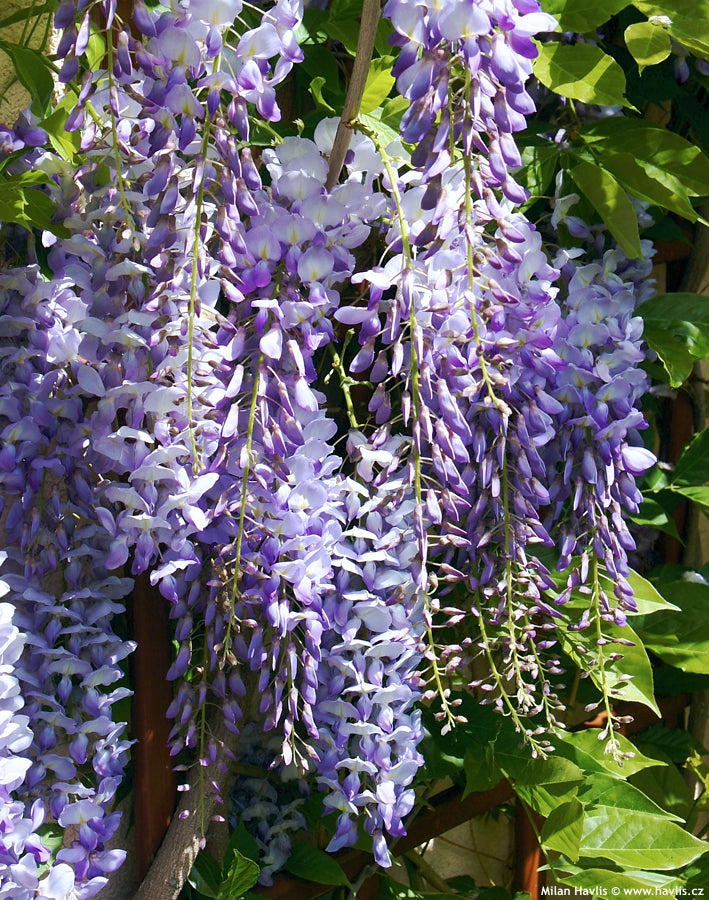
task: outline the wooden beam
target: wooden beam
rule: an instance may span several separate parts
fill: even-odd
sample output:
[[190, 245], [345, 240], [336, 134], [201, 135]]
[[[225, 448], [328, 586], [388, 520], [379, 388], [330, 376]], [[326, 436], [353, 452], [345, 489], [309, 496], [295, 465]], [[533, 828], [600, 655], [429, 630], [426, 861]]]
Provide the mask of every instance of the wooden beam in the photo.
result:
[[134, 591], [129, 605], [133, 638], [138, 644], [132, 659], [134, 692], [133, 701], [133, 736], [136, 741], [132, 751], [134, 774], [136, 850], [135, 866], [138, 881], [142, 881], [164, 836], [174, 810], [176, 801], [176, 781], [168, 746], [170, 724], [165, 715], [172, 698], [172, 685], [165, 677], [171, 663], [171, 632], [168, 603], [150, 583], [146, 574], [136, 578]]

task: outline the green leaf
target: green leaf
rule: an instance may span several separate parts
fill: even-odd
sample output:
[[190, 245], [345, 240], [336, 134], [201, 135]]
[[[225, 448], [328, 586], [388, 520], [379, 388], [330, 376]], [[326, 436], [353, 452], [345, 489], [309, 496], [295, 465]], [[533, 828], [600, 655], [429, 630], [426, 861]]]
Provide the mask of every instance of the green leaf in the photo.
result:
[[371, 136], [375, 134], [382, 147], [386, 148], [391, 142], [399, 139], [399, 133], [392, 128], [376, 115], [377, 111], [373, 114], [365, 114], [363, 113], [358, 116], [357, 121], [362, 127], [363, 132]]
[[32, 97], [34, 107], [40, 115], [44, 113], [50, 101], [54, 88], [54, 83], [51, 75], [47, 67], [47, 61], [43, 53], [37, 50], [27, 47], [0, 40], [0, 49], [8, 55], [12, 62], [18, 79]]
[[[677, 609], [657, 590], [653, 584], [631, 568], [627, 577], [628, 582], [633, 592], [638, 611], [628, 614], [633, 615], [647, 614], [660, 610]], [[604, 588], [608, 593], [612, 592], [613, 582], [607, 575], [602, 573], [599, 578]]]
[[360, 106], [361, 113], [367, 114], [378, 108], [387, 97], [394, 84], [394, 80], [391, 71], [395, 56], [384, 56], [372, 60], [370, 64], [362, 98]]
[[304, 47], [304, 59], [301, 66], [312, 78], [320, 78], [324, 79], [320, 84], [327, 84], [330, 94], [337, 94], [340, 90], [340, 72], [334, 57], [324, 46], [314, 45]]
[[67, 132], [65, 127], [67, 118], [70, 111], [76, 104], [78, 96], [71, 90], [55, 108], [52, 114], [38, 124], [47, 134], [52, 147], [59, 156], [69, 162], [73, 161], [80, 148], [80, 135], [78, 131], [72, 132]]
[[94, 26], [92, 26], [91, 33], [85, 53], [86, 62], [91, 71], [95, 71], [101, 64], [106, 54], [106, 40], [103, 32]]
[[[615, 808], [622, 811], [629, 817], [639, 813], [647, 814], [677, 822], [681, 820], [676, 815], [660, 806], [639, 788], [628, 782], [605, 773], [599, 773], [589, 778], [579, 792], [579, 798], [588, 809], [597, 805]], [[654, 773], [649, 773], [650, 778], [653, 774], [662, 773], [664, 769], [656, 768]], [[663, 766], [662, 762], [657, 762], [657, 766]]]
[[678, 494], [696, 504], [704, 513], [709, 514], [709, 486], [701, 486], [691, 485], [693, 486], [672, 485], [672, 491]]
[[226, 877], [231, 860], [233, 851], [237, 850], [244, 856], [257, 863], [261, 854], [257, 843], [254, 837], [247, 831], [241, 819], [238, 826], [231, 834], [225, 855], [223, 876]]
[[660, 762], [664, 764], [662, 768], [649, 772], [639, 772], [632, 776], [631, 783], [665, 810], [686, 821], [690, 818], [694, 804], [693, 795], [688, 785], [677, 767], [662, 751], [643, 744], [647, 752], [655, 754]]
[[614, 15], [629, 5], [630, 0], [585, 0], [546, 0], [542, 5], [545, 11], [557, 17], [561, 31], [584, 33], [592, 31], [603, 24]]
[[654, 669], [654, 679], [659, 695], [668, 696], [675, 696], [682, 693], [696, 693], [709, 689], [709, 675], [701, 675], [690, 673], [686, 673], [681, 670], [666, 664], [661, 664]]
[[[709, 428], [694, 436], [690, 443], [685, 446], [676, 464], [672, 480], [672, 485], [702, 485], [709, 482]], [[709, 304], [709, 298], [705, 298]]]
[[690, 293], [660, 294], [640, 305], [637, 313], [643, 317], [645, 323], [644, 336], [648, 344], [659, 356], [670, 378], [670, 385], [678, 388], [690, 374], [695, 361], [709, 356], [709, 297]]
[[361, 16], [363, 4], [363, 0], [332, 0], [331, 4], [329, 4], [331, 17], [336, 19], [351, 18], [355, 20]]
[[609, 152], [605, 144], [594, 145], [594, 153], [604, 169], [611, 173], [626, 190], [635, 197], [672, 212], [676, 213], [691, 222], [695, 222], [698, 216], [691, 204], [688, 196], [681, 183], [680, 179], [649, 164], [641, 166], [633, 155], [628, 153]]
[[495, 762], [493, 746], [488, 743], [479, 748], [467, 750], [464, 758], [465, 786], [462, 799], [466, 798], [472, 792], [492, 789], [501, 779], [501, 774]]
[[359, 22], [353, 18], [348, 18], [337, 15], [333, 9], [329, 18], [323, 25], [323, 30], [333, 39], [340, 42], [344, 47], [349, 55], [354, 57], [356, 53], [359, 31]]
[[335, 110], [324, 98], [322, 94], [323, 87], [326, 83], [326, 78], [319, 76], [312, 79], [308, 89], [315, 102], [318, 109], [322, 109], [332, 114], [335, 114]]
[[522, 801], [543, 816], [547, 816], [562, 803], [570, 801], [576, 797], [579, 787], [583, 782], [583, 773], [574, 763], [560, 757], [550, 756], [545, 759], [533, 759], [526, 762], [519, 754], [513, 757], [496, 751], [496, 759], [502, 770], [512, 783], [515, 791]]
[[672, 729], [657, 724], [642, 732], [642, 743], [651, 749], [657, 749], [661, 751], [676, 764], [683, 766], [694, 751], [700, 755], [707, 755], [707, 749], [690, 733], [681, 729]]
[[399, 134], [400, 123], [403, 116], [409, 106], [409, 101], [403, 96], [397, 95], [383, 104], [381, 112], [381, 122], [394, 130], [395, 133]]
[[589, 633], [592, 629], [568, 632], [563, 625], [556, 628], [563, 649], [581, 669], [588, 672], [591, 679], [599, 690], [603, 690], [603, 682], [608, 690], [618, 692], [625, 701], [638, 701], [660, 715], [654, 696], [652, 668], [645, 649], [637, 635], [629, 625], [621, 627], [611, 624], [604, 624], [604, 630], [609, 639], [621, 639], [633, 642], [631, 646], [614, 647], [614, 652], [622, 652], [622, 658], [611, 661], [606, 659], [604, 668], [605, 678], [601, 677], [598, 665], [589, 666], [589, 658], [593, 660], [597, 659], [598, 651], [595, 634]]
[[667, 187], [671, 187], [679, 181], [685, 193], [696, 196], [709, 195], [709, 159], [700, 148], [673, 132], [640, 119], [627, 117], [611, 117], [596, 122], [583, 128], [582, 137], [588, 143], [601, 142], [600, 151], [611, 153], [623, 153], [632, 155], [647, 172], [657, 178], [663, 178]]
[[4, 180], [0, 179], [0, 221], [13, 222], [24, 226], [29, 229], [36, 227], [47, 230], [61, 237], [68, 237], [70, 232], [63, 226], [52, 223], [51, 218], [56, 210], [55, 204], [47, 194], [31, 187], [24, 188], [20, 178], [14, 176]]
[[681, 538], [674, 522], [669, 516], [668, 512], [656, 498], [645, 496], [640, 506], [637, 514], [629, 516], [630, 520], [638, 525], [663, 531], [679, 541]]
[[217, 894], [217, 900], [241, 900], [246, 892], [250, 890], [257, 882], [260, 870], [259, 866], [252, 860], [242, 855], [237, 849], [232, 849], [233, 857], [228, 869], [226, 878], [222, 881]]
[[63, 845], [64, 835], [64, 831], [60, 826], [53, 823], [47, 823], [42, 825], [38, 828], [37, 833], [40, 837], [44, 845], [50, 852], [53, 855], [61, 849]]
[[547, 43], [542, 45], [534, 66], [535, 75], [548, 88], [559, 95], [584, 102], [603, 106], [630, 105], [624, 95], [626, 86], [624, 72], [620, 65], [598, 47], [590, 44], [575, 44]]
[[636, 620], [638, 631], [647, 648], [666, 662], [688, 672], [700, 674], [709, 674], [709, 584], [691, 581], [676, 581], [662, 586], [665, 595], [681, 612], [658, 612]]
[[626, 44], [631, 54], [638, 64], [641, 73], [645, 67], [654, 65], [664, 61], [671, 53], [671, 40], [668, 31], [661, 25], [651, 21], [633, 23], [625, 29], [624, 36]]
[[317, 848], [303, 845], [298, 845], [293, 848], [293, 852], [285, 867], [288, 872], [306, 880], [320, 884], [344, 886], [351, 887], [349, 880], [339, 864], [331, 855]]
[[696, 54], [705, 58], [709, 58], [709, 5], [703, 0], [667, 0], [667, 2], [648, 2], [648, 0], [633, 0], [633, 5], [647, 16], [664, 16], [668, 21], [666, 25], [670, 35], [681, 44]]
[[560, 150], [558, 145], [545, 144], [541, 146], [536, 145], [524, 147], [521, 154], [523, 165], [515, 174], [516, 180], [529, 191], [531, 200], [545, 195], [556, 173], [560, 159]]
[[576, 185], [597, 211], [624, 253], [631, 259], [642, 257], [636, 212], [632, 203], [623, 189], [609, 172], [595, 165], [581, 160], [568, 172]]
[[392, 46], [389, 42], [389, 38], [394, 32], [394, 28], [388, 19], [381, 17], [378, 23], [375, 39], [375, 47], [380, 56], [385, 56], [391, 53]]
[[646, 757], [638, 751], [637, 747], [621, 734], [616, 734], [616, 738], [619, 743], [621, 752], [634, 754], [633, 756], [623, 761], [622, 765], [611, 756], [605, 753], [603, 741], [599, 741], [600, 730], [589, 728], [574, 732], [568, 732], [559, 736], [558, 740], [575, 751], [573, 759], [575, 763], [583, 768], [584, 761], [590, 759], [594, 764], [594, 770], [605, 771], [618, 778], [623, 778], [648, 767], [654, 767], [658, 765], [657, 761]]
[[[431, 893], [427, 892], [423, 894], [409, 887], [380, 874], [381, 888], [379, 894], [380, 900], [461, 900], [460, 894], [444, 893]], [[506, 891], [504, 897], [509, 897]]]
[[489, 707], [481, 707], [471, 696], [465, 695], [461, 698], [460, 712], [468, 721], [441, 735], [441, 723], [434, 717], [440, 706], [423, 707], [421, 716], [426, 735], [420, 747], [425, 759], [426, 771], [433, 778], [450, 778], [461, 784], [465, 778], [465, 792], [484, 790], [497, 784], [502, 776], [494, 760], [493, 749], [502, 724], [502, 718]]
[[583, 829], [584, 807], [578, 799], [574, 798], [551, 811], [542, 828], [540, 838], [542, 846], [547, 850], [558, 851], [574, 861], [578, 861], [581, 838]]
[[[560, 879], [560, 883], [574, 888], [584, 895], [588, 891], [587, 896], [620, 898], [624, 900], [628, 898], [642, 896], [645, 890], [651, 892], [647, 896], [660, 896], [663, 889], [668, 891], [682, 886], [683, 882], [675, 876], [666, 876], [654, 873], [627, 871], [623, 872], [593, 867], [585, 869], [577, 868], [575, 872]], [[567, 871], [570, 867], [565, 864], [563, 868]]]
[[705, 854], [701, 859], [697, 861], [684, 870], [683, 874], [685, 879], [686, 888], [698, 888], [702, 890], [702, 894], [693, 893], [692, 896], [705, 896], [706, 892], [706, 887], [709, 882], [709, 855]]
[[656, 352], [666, 372], [671, 386], [677, 388], [681, 386], [691, 374], [696, 359], [704, 358], [704, 353], [697, 350], [696, 335], [693, 329], [689, 334], [684, 324], [678, 324], [677, 330], [667, 331], [653, 321], [646, 321], [644, 326], [643, 337], [650, 348]]
[[204, 851], [200, 851], [197, 856], [187, 879], [188, 883], [197, 891], [204, 896], [210, 898], [217, 898], [222, 880], [220, 866], [212, 856]]
[[665, 871], [680, 867], [693, 861], [706, 851], [707, 845], [664, 817], [636, 811], [631, 817], [627, 811], [613, 806], [600, 804], [586, 810], [581, 844], [581, 856], [595, 860], [599, 857], [607, 858], [628, 869], [651, 869]]
[[[621, 646], [617, 649], [623, 654], [623, 659], [606, 666], [606, 679], [610, 686], [622, 691], [623, 699], [641, 703], [653, 710], [659, 717], [660, 713], [655, 700], [652, 667], [645, 648], [639, 637], [629, 625], [621, 626], [610, 624], [605, 628], [610, 639], [617, 638], [632, 641], [633, 646]], [[625, 675], [630, 675], [632, 680], [628, 683], [622, 683]], [[590, 677], [595, 681], [593, 671]]]

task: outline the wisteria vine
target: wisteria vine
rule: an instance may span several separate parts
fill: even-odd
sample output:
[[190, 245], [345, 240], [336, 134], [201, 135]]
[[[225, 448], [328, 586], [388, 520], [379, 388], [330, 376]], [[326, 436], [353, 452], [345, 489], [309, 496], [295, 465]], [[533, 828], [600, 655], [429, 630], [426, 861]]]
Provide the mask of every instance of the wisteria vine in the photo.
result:
[[[0, 897], [94, 897], [124, 854], [105, 848], [119, 821], [113, 806], [131, 746], [121, 702], [129, 694], [124, 663], [133, 645], [119, 635], [132, 575], [146, 572], [170, 605], [175, 644], [171, 753], [204, 763], [218, 753], [207, 710], [215, 705], [245, 758], [324, 795], [325, 810], [335, 814], [328, 850], [354, 845], [363, 829], [382, 867], [415, 802], [414, 780], [423, 762], [421, 707], [432, 703], [447, 730], [460, 720], [460, 693], [466, 690], [511, 718], [536, 755], [551, 751], [549, 734], [561, 726], [554, 621], [572, 589], [590, 598], [580, 629], [622, 623], [634, 600], [626, 578], [632, 540], [623, 515], [638, 508], [635, 480], [653, 461], [640, 442], [643, 344], [635, 307], [648, 293], [649, 262], [628, 261], [603, 232], [586, 233], [586, 247], [554, 254], [520, 208], [527, 196], [514, 177], [521, 160], [514, 137], [535, 109], [528, 87], [538, 34], [556, 26], [535, 0], [387, 1], [398, 92], [409, 102], [396, 142], [357, 125], [339, 184], [326, 188], [337, 120], [322, 120], [311, 137], [290, 136], [257, 153], [249, 142], [250, 123], [280, 120], [276, 89], [304, 55], [295, 38], [304, 13], [299, 0], [281, 0], [265, 9], [235, 0], [192, 0], [158, 7], [136, 0], [132, 24], [118, 21], [115, 2], [62, 0], [56, 13], [62, 81], [78, 91], [66, 128], [80, 137], [79, 167], [48, 148], [47, 137], [29, 118], [3, 133], [2, 153], [11, 171], [45, 170], [55, 210], [53, 231], [21, 236], [28, 265], [0, 274], [0, 476], [5, 512], [7, 600], [0, 606], [4, 700]], [[294, 798], [280, 824], [258, 826], [266, 882], [289, 855], [289, 832], [305, 825]], [[276, 789], [249, 777], [230, 789], [234, 822], [253, 792], [272, 805]], [[50, 822], [72, 833], [53, 855], [41, 837]], [[89, 66], [86, 47], [97, 28], [107, 48], [102, 62]], [[545, 551], [556, 548], [568, 584], [559, 592]], [[568, 215], [574, 197], [557, 196], [553, 227]], [[614, 597], [599, 586], [601, 566], [617, 584]], [[608, 706], [608, 740], [615, 750], [613, 710]]]

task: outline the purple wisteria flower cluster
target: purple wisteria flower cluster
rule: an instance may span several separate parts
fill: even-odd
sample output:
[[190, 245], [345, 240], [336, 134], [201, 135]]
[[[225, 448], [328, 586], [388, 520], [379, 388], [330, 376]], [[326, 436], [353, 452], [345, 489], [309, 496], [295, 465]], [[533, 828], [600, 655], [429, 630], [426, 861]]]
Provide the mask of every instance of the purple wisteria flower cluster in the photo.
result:
[[[2, 134], [2, 151], [16, 172], [37, 166], [47, 173], [58, 228], [26, 243], [27, 266], [0, 272], [0, 484], [4, 501], [8, 601], [0, 605], [4, 724], [0, 897], [85, 898], [98, 892], [123, 855], [104, 846], [119, 824], [113, 805], [131, 746], [117, 710], [128, 692], [124, 661], [134, 646], [119, 636], [132, 575], [146, 573], [170, 606], [176, 652], [168, 676], [175, 684], [170, 745], [173, 756], [198, 764], [217, 757], [207, 708], [218, 708], [247, 765], [270, 769], [271, 778], [241, 777], [231, 791], [232, 819], [255, 824], [267, 883], [290, 853], [290, 833], [303, 826], [302, 800], [311, 785], [323, 792], [332, 852], [368, 836], [378, 865], [391, 865], [389, 842], [404, 834], [422, 758], [421, 703], [437, 703], [446, 729], [460, 719], [456, 690], [469, 689], [510, 717], [538, 754], [549, 750], [542, 732], [557, 726], [554, 582], [539, 549], [557, 547], [571, 587], [586, 587], [600, 565], [617, 581], [617, 597], [598, 596], [597, 615], [620, 623], [633, 600], [625, 578], [631, 539], [622, 516], [639, 502], [634, 480], [653, 460], [639, 444], [642, 335], [633, 312], [649, 270], [603, 245], [588, 259], [569, 251], [550, 261], [540, 233], [518, 208], [526, 196], [513, 177], [520, 160], [514, 137], [535, 107], [526, 87], [537, 48], [531, 36], [555, 25], [534, 0], [387, 0], [398, 90], [410, 103], [395, 142], [355, 132], [339, 184], [326, 187], [337, 120], [321, 121], [311, 139], [292, 135], [257, 153], [249, 143], [250, 120], [279, 121], [276, 88], [304, 55], [295, 40], [303, 13], [299, 0], [280, 0], [263, 10], [237, 0], [193, 0], [161, 6], [136, 2], [132, 29], [117, 20], [114, 0], [62, 0], [57, 11], [63, 80], [81, 82], [66, 128], [79, 133], [79, 167], [45, 148], [46, 136], [28, 120]], [[106, 64], [88, 65], [86, 51], [95, 20], [107, 39]], [[72, 833], [54, 856], [41, 840], [44, 824]], [[283, 803], [276, 780], [298, 785]]]
[[650, 383], [640, 364], [645, 359], [641, 318], [635, 315], [635, 308], [653, 295], [652, 258], [654, 251], [649, 241], [642, 241], [643, 258], [629, 261], [602, 227], [588, 228], [572, 211], [579, 198], [578, 194], [560, 195], [564, 183], [559, 179], [551, 224], [565, 223], [581, 243], [581, 247], [559, 251], [557, 257], [563, 294], [562, 351], [566, 367], [557, 379], [555, 397], [564, 405], [559, 440], [562, 452], [557, 461], [551, 489], [553, 517], [559, 524], [561, 540], [560, 568], [568, 568], [574, 560], [581, 561], [570, 582], [575, 587], [581, 569], [587, 574], [589, 553], [601, 560], [612, 579], [618, 607], [611, 609], [612, 603], [601, 590], [600, 599], [604, 616], [623, 625], [626, 611], [636, 609], [628, 581], [628, 554], [635, 546], [622, 510], [636, 512], [642, 498], [633, 481], [653, 464], [654, 456], [646, 449], [638, 432], [647, 426], [638, 406]]
[[81, 312], [74, 292], [65, 280], [44, 281], [36, 267], [4, 273], [2, 291], [2, 462], [0, 481], [7, 509], [4, 527], [8, 552], [3, 568], [9, 599], [16, 607], [14, 622], [25, 637], [24, 651], [14, 665], [14, 678], [24, 700], [24, 713], [31, 729], [26, 755], [30, 767], [15, 788], [17, 801], [10, 819], [20, 816], [19, 824], [5, 833], [3, 886], [16, 898], [36, 897], [37, 863], [46, 863], [50, 854], [35, 832], [44, 821], [53, 821], [63, 828], [77, 826], [75, 840], [57, 853], [52, 873], [77, 897], [92, 897], [107, 881], [106, 875], [121, 864], [125, 853], [104, 848], [119, 822], [111, 807], [127, 761], [126, 723], [113, 721], [112, 706], [130, 692], [118, 684], [124, 677], [120, 662], [133, 648], [114, 633], [112, 622], [123, 609], [121, 601], [130, 590], [130, 582], [106, 572], [107, 535], [94, 513], [92, 485], [95, 479], [86, 460], [87, 425], [82, 396], [65, 363], [75, 355], [81, 338], [74, 325]]
[[[633, 479], [652, 464], [652, 455], [637, 445], [636, 430], [643, 420], [635, 405], [646, 384], [635, 368], [641, 357], [639, 321], [631, 319], [636, 296], [608, 273], [617, 249], [596, 273], [607, 302], [593, 311], [575, 281], [567, 286], [547, 259], [539, 233], [514, 207], [525, 196], [509, 174], [520, 158], [502, 151], [523, 124], [531, 100], [524, 87], [536, 52], [531, 33], [554, 25], [533, 3], [455, 3], [444, 7], [391, 0], [384, 9], [396, 30], [391, 42], [403, 48], [394, 69], [399, 90], [412, 102], [402, 121], [402, 135], [416, 145], [410, 159], [415, 171], [399, 182], [391, 164], [387, 168], [394, 207], [388, 241], [392, 254], [384, 267], [356, 275], [370, 282], [369, 308], [339, 311], [340, 320], [361, 325], [354, 370], [367, 370], [376, 387], [369, 409], [380, 425], [391, 420], [392, 381], [401, 385], [403, 423], [414, 445], [411, 481], [415, 484], [417, 557], [415, 575], [424, 603], [430, 677], [449, 725], [455, 720], [455, 704], [441, 678], [459, 682], [468, 665], [473, 687], [481, 690], [526, 733], [536, 752], [544, 752], [547, 741], [536, 742], [534, 725], [522, 725], [540, 713], [554, 727], [558, 705], [552, 682], [561, 672], [550, 633], [559, 614], [545, 593], [553, 584], [536, 548], [560, 543], [562, 570], [583, 544], [613, 577], [627, 573], [626, 550], [633, 544], [622, 520], [622, 509], [635, 511], [639, 497]], [[587, 400], [586, 419], [575, 415], [566, 386], [578, 382], [581, 361], [590, 368], [602, 402]], [[473, 616], [480, 636], [453, 643], [436, 640], [437, 628], [461, 623]], [[607, 600], [600, 614], [624, 620], [623, 608], [632, 603], [626, 582], [621, 579], [614, 611]], [[567, 505], [578, 511], [582, 496], [589, 498], [581, 513], [566, 515]], [[558, 483], [578, 485], [575, 496]], [[461, 603], [459, 583], [469, 588]], [[617, 328], [610, 323], [617, 307]]]

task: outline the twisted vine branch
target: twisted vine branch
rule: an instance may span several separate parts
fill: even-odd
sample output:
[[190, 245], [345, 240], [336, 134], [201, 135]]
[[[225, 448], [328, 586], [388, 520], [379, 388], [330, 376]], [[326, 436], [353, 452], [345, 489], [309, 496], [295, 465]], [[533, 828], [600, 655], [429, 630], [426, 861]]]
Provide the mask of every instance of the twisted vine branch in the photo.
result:
[[[215, 812], [219, 797], [225, 795], [229, 773], [228, 766], [224, 764], [225, 751], [233, 750], [237, 738], [226, 731], [220, 709], [215, 709], [210, 716], [208, 727], [218, 746], [217, 759], [222, 761], [221, 767], [217, 762], [210, 762], [205, 768], [198, 764], [191, 770], [188, 781], [188, 790], [184, 791], [161, 845], [150, 867], [133, 900], [175, 900], [179, 895], [205, 839], [203, 823], [208, 823]], [[201, 783], [211, 786], [212, 790], [201, 792], [200, 787]]]
[[358, 115], [373, 51], [377, 28], [381, 12], [381, 0], [364, 0], [360, 29], [352, 73], [344, 103], [343, 110], [338, 126], [330, 157], [329, 169], [326, 184], [328, 190], [332, 189], [338, 179], [343, 166], [351, 138], [352, 126]]

